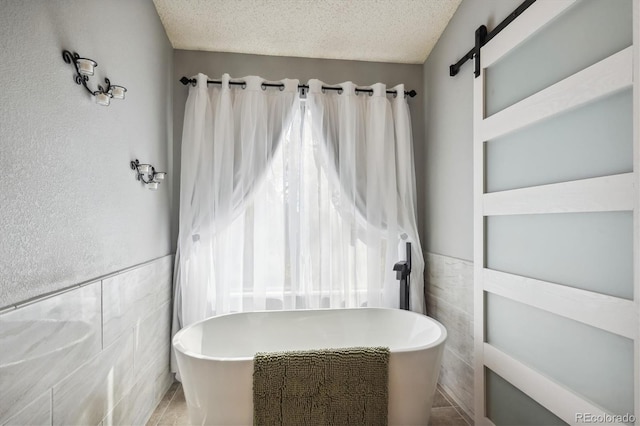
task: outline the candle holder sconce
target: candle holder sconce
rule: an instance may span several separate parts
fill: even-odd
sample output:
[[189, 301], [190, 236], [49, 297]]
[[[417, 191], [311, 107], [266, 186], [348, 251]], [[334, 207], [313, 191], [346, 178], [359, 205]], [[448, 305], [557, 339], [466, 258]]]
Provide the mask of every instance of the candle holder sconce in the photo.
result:
[[135, 160], [130, 162], [131, 169], [136, 171], [136, 179], [144, 183], [151, 190], [157, 190], [158, 186], [165, 179], [167, 172], [157, 172], [154, 167], [150, 164], [141, 164], [138, 159]]
[[98, 64], [90, 58], [83, 58], [76, 52], [71, 53], [69, 50], [63, 50], [62, 54], [64, 61], [68, 64], [73, 64], [76, 71], [74, 78], [76, 84], [81, 85], [94, 97], [99, 105], [108, 106], [111, 99], [124, 99], [127, 88], [117, 85], [112, 85], [109, 79], [105, 77], [105, 87], [98, 85], [98, 90], [91, 90], [88, 86], [89, 77], [94, 75], [94, 71]]

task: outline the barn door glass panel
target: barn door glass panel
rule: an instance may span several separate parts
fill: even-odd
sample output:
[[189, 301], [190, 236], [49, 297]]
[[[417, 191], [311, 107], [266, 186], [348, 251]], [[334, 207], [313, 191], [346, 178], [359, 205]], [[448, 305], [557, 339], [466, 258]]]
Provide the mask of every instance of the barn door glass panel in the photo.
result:
[[616, 0], [612, 1], [594, 0], [581, 0], [544, 26], [535, 34], [485, 70], [485, 95], [486, 115], [490, 116], [567, 77], [600, 61], [632, 44], [632, 0]]

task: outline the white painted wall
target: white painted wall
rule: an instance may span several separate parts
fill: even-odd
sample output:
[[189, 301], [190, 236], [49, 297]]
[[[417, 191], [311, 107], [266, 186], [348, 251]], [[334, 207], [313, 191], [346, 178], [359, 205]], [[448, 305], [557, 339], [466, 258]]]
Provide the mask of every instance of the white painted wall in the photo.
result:
[[473, 47], [475, 29], [484, 24], [491, 30], [515, 9], [521, 2], [512, 0], [463, 0], [423, 67], [424, 91], [424, 146], [416, 152], [418, 199], [422, 201], [419, 220], [423, 230], [421, 234], [427, 265], [425, 276], [425, 289], [428, 314], [444, 324], [450, 336], [443, 358], [443, 365], [439, 379], [440, 383], [468, 415], [473, 416], [474, 387], [473, 320], [473, 185], [473, 62], [467, 62], [456, 77], [449, 77], [449, 66], [457, 61]]
[[[171, 183], [163, 184], [156, 193], [143, 188], [129, 168], [129, 161], [138, 158], [169, 172], [169, 179], [175, 179], [171, 161], [172, 133], [172, 49], [151, 1], [100, 0], [30, 1], [0, 0], [0, 195], [0, 308], [111, 273], [171, 253], [170, 214]], [[107, 77], [128, 89], [126, 101], [113, 101], [107, 108], [96, 105], [90, 95], [73, 81], [74, 69], [63, 61], [61, 53], [64, 48], [98, 61], [96, 76], [89, 81], [93, 86]]]
[[425, 63], [423, 71], [425, 94], [424, 98], [425, 120], [425, 151], [423, 161], [425, 170], [424, 180], [418, 181], [418, 197], [426, 201], [420, 222], [424, 224], [422, 236], [425, 251], [466, 260], [473, 260], [473, 159], [472, 152], [473, 130], [473, 62], [467, 62], [456, 77], [449, 77], [449, 66], [457, 61], [473, 47], [475, 30], [481, 25], [486, 25], [490, 31], [515, 9], [521, 2], [510, 0], [465, 0], [461, 4]]

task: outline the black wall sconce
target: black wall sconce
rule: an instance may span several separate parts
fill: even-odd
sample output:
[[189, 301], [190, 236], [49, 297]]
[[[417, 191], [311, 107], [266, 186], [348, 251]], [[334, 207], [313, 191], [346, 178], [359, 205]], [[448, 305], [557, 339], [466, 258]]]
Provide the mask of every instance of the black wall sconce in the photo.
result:
[[111, 98], [118, 99], [125, 99], [126, 87], [111, 84], [108, 78], [105, 78], [106, 86], [98, 85], [98, 90], [91, 90], [87, 84], [89, 77], [94, 75], [94, 69], [99, 65], [91, 59], [80, 57], [78, 53], [72, 53], [67, 50], [63, 50], [62, 54], [64, 61], [68, 64], [73, 64], [76, 71], [74, 78], [76, 83], [83, 86], [89, 93], [95, 97], [96, 101], [99, 105], [109, 106]]
[[158, 186], [165, 178], [167, 173], [165, 172], [157, 172], [154, 167], [150, 164], [141, 164], [138, 159], [134, 159], [136, 160], [130, 162], [131, 169], [136, 171], [136, 176], [137, 180], [142, 182], [151, 190], [157, 190]]

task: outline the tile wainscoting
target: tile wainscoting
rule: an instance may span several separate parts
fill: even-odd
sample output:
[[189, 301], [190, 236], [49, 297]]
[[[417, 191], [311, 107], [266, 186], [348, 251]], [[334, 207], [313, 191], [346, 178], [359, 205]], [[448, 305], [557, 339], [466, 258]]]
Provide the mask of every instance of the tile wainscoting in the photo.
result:
[[439, 382], [444, 389], [469, 416], [473, 419], [474, 356], [473, 315], [473, 262], [425, 252], [424, 254], [426, 266], [425, 277], [426, 298], [428, 315], [433, 317], [439, 321], [447, 328], [448, 338], [445, 348]]
[[82, 425], [144, 424], [174, 380], [169, 370], [170, 326], [173, 258], [169, 255], [46, 298], [32, 301], [3, 311], [0, 315], [0, 425]]

